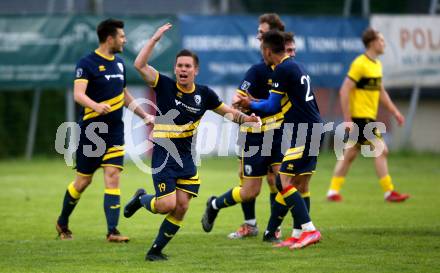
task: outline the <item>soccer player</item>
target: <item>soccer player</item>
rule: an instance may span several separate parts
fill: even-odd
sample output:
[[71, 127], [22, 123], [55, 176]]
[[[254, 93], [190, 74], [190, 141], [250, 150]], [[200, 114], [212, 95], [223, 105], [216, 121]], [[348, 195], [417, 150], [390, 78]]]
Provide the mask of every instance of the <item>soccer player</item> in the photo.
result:
[[312, 175], [315, 170], [317, 161], [317, 152], [320, 144], [321, 134], [316, 136], [312, 129], [317, 125], [322, 127], [322, 120], [311, 87], [310, 78], [301, 66], [286, 54], [283, 34], [275, 29], [262, 35], [263, 40], [261, 46], [262, 55], [267, 65], [274, 65], [275, 69], [272, 78], [272, 86], [268, 100], [253, 101], [248, 97], [244, 96], [240, 98], [239, 105], [250, 110], [271, 113], [278, 112], [286, 95], [291, 105], [284, 114], [283, 129], [283, 138], [287, 139], [291, 138], [289, 147], [284, 154], [276, 184], [279, 191], [274, 202], [269, 223], [264, 235], [263, 240], [271, 242], [279, 242], [275, 235], [276, 230], [289, 208], [293, 211], [294, 221], [301, 229], [301, 234], [290, 247], [294, 249], [305, 247], [319, 241], [321, 236], [311, 221], [305, 201], [300, 193], [309, 193], [309, 183]]
[[[94, 173], [99, 167], [103, 167], [105, 188], [104, 199], [104, 209], [107, 222], [107, 241], [112, 242], [127, 242], [129, 238], [120, 234], [117, 228], [120, 209], [120, 196], [119, 177], [123, 168], [124, 146], [124, 125], [122, 120], [123, 106], [128, 106], [134, 99], [126, 87], [125, 73], [126, 73], [124, 61], [115, 54], [122, 52], [126, 39], [123, 28], [124, 24], [122, 20], [108, 19], [98, 24], [97, 33], [99, 40], [99, 46], [95, 51], [80, 59], [76, 68], [76, 78], [74, 82], [74, 100], [82, 106], [80, 125], [81, 131], [79, 143], [79, 148], [76, 153], [76, 167], [77, 171], [75, 179], [68, 187], [65, 194], [61, 213], [55, 226], [60, 239], [65, 240], [73, 239], [72, 234], [68, 227], [69, 217], [80, 199], [81, 195], [90, 184]], [[133, 111], [148, 123], [154, 119], [134, 103]], [[96, 154], [90, 154], [90, 147], [95, 147]]]
[[394, 186], [390, 175], [389, 174], [387, 161], [388, 149], [379, 132], [374, 129], [373, 133], [376, 137], [375, 141], [371, 142], [366, 139], [363, 134], [364, 127], [370, 122], [374, 122], [376, 119], [379, 102], [394, 116], [400, 126], [404, 124], [405, 118], [399, 111], [390, 98], [382, 82], [382, 66], [378, 57], [384, 53], [385, 45], [383, 34], [371, 28], [367, 28], [362, 35], [362, 40], [366, 49], [365, 53], [359, 56], [353, 61], [340, 90], [340, 98], [343, 115], [345, 122], [354, 122], [359, 128], [359, 137], [356, 145], [345, 150], [343, 160], [337, 161], [333, 174], [327, 196], [328, 201], [342, 201], [340, 190], [350, 167], [360, 150], [361, 145], [383, 145], [384, 151], [374, 159], [375, 163], [376, 173], [379, 179], [379, 183], [383, 189], [385, 201], [392, 202], [402, 202], [409, 198], [409, 194], [401, 194], [394, 190]]
[[[283, 115], [282, 111], [274, 114], [259, 113], [257, 110], [256, 114], [263, 118], [263, 124], [261, 132], [256, 132], [248, 128], [240, 128], [240, 132], [239, 143], [244, 140], [244, 144], [240, 143], [243, 152], [248, 152], [250, 146], [255, 146], [263, 148], [252, 156], [239, 155], [239, 169], [240, 185], [226, 192], [216, 199], [210, 198], [210, 201], [216, 209], [222, 209], [240, 203], [244, 216], [244, 222], [236, 231], [229, 234], [227, 238], [234, 239], [238, 239], [246, 237], [258, 236], [258, 230], [255, 209], [255, 199], [259, 194], [262, 184], [263, 176], [267, 175], [267, 180], [270, 190], [270, 204], [272, 204], [276, 195], [277, 191], [275, 184], [275, 177], [278, 171], [279, 165], [283, 156], [280, 149], [281, 145], [281, 131], [276, 129], [281, 125]], [[257, 99], [264, 99], [268, 97], [271, 83], [272, 68], [262, 61], [249, 68], [239, 86], [233, 99], [233, 102], [238, 101], [239, 95], [250, 96]], [[284, 24], [278, 15], [274, 13], [268, 13], [260, 16], [257, 36], [257, 40], [261, 41], [261, 35], [266, 32], [272, 29], [277, 29], [283, 32], [285, 28]], [[211, 231], [213, 223], [211, 220], [204, 217], [202, 221], [203, 228], [207, 232]], [[293, 33], [291, 39], [286, 42], [286, 48], [291, 49], [291, 54], [294, 54]], [[234, 190], [240, 192], [240, 198], [233, 198], [232, 193]], [[273, 137], [264, 143], [264, 137], [266, 132]], [[263, 155], [263, 150], [268, 150], [268, 154]], [[222, 200], [226, 198], [228, 201], [226, 205]]]
[[154, 89], [158, 108], [162, 114], [157, 113], [153, 133], [154, 142], [152, 158], [153, 180], [156, 194], [146, 194], [144, 189], [137, 190], [132, 198], [124, 208], [124, 217], [130, 217], [142, 206], [152, 213], [167, 214], [161, 226], [153, 244], [147, 253], [145, 258], [152, 261], [168, 259], [161, 251], [175, 235], [181, 226], [185, 214], [188, 209], [191, 198], [197, 196], [200, 184], [199, 176], [193, 160], [192, 154], [195, 143], [194, 137], [201, 118], [207, 110], [211, 110], [230, 119], [240, 124], [248, 122], [255, 127], [260, 121], [259, 117], [253, 115], [249, 116], [222, 103], [214, 91], [208, 87], [194, 83], [195, 78], [198, 73], [199, 63], [198, 57], [192, 52], [184, 49], [177, 54], [174, 69], [176, 81], [160, 73], [147, 64], [156, 44], [160, 40], [164, 33], [173, 26], [168, 23], [159, 28], [145, 45], [136, 58], [134, 65], [144, 80]]

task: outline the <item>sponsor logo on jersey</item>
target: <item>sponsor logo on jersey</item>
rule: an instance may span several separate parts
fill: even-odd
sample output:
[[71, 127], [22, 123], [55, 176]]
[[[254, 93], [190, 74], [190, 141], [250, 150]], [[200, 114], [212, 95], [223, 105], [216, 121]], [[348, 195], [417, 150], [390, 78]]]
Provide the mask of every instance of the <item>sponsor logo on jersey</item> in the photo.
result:
[[242, 89], [240, 90], [247, 91], [248, 89], [251, 85], [251, 83], [247, 81], [243, 81], [243, 82], [240, 88]]
[[76, 71], [76, 77], [79, 78], [83, 75], [83, 69], [82, 68], [78, 68]]
[[274, 88], [278, 88], [279, 87], [279, 83], [275, 82], [273, 82], [272, 85]]
[[117, 65], [121, 72], [124, 72], [124, 67], [122, 63], [118, 62]]
[[123, 81], [124, 79], [124, 75], [122, 74], [115, 74], [111, 75], [104, 75], [107, 80], [110, 80], [110, 78], [118, 78]]
[[99, 65], [98, 69], [99, 69], [100, 72], [107, 70], [106, 69], [104, 65]]

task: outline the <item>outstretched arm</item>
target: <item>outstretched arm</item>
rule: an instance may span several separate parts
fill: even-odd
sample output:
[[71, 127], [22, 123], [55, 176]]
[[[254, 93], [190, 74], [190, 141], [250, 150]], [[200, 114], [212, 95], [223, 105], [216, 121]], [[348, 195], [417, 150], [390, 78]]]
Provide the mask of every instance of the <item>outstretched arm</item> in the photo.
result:
[[402, 126], [404, 124], [405, 120], [404, 116], [403, 116], [392, 101], [384, 87], [382, 83], [380, 93], [380, 101], [387, 109], [391, 114], [393, 114], [398, 123], [399, 126]]
[[137, 115], [144, 121], [146, 125], [153, 124], [154, 120], [154, 116], [151, 115], [145, 112], [140, 105], [138, 105], [136, 101], [127, 88], [124, 88], [124, 90], [125, 106], [135, 113]]
[[247, 115], [223, 103], [223, 104], [214, 110], [213, 111], [220, 115], [225, 117], [230, 120], [238, 124], [249, 123], [249, 125], [253, 127], [257, 127], [261, 126], [261, 119], [253, 114], [251, 115]]
[[281, 99], [282, 99], [284, 95], [278, 93], [272, 92], [270, 92], [269, 98], [265, 100], [263, 100], [255, 101], [248, 97], [239, 95], [239, 100], [236, 104], [244, 108], [246, 108], [252, 110], [256, 110], [267, 114], [276, 113], [280, 111], [281, 105]]
[[134, 65], [136, 69], [142, 77], [150, 86], [154, 85], [158, 75], [158, 71], [152, 67], [148, 65], [148, 61], [151, 55], [156, 44], [161, 38], [165, 32], [169, 30], [173, 26], [169, 23], [166, 24], [158, 28], [154, 34], [147, 42], [139, 53], [135, 60]]

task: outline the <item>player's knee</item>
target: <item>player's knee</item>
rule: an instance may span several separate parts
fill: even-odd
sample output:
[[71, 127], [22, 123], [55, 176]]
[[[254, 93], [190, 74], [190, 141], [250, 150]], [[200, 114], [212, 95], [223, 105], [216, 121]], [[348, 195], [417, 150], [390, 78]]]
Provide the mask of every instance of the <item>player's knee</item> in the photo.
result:
[[75, 180], [74, 186], [77, 191], [81, 193], [82, 192], [91, 184], [92, 180], [92, 176], [77, 176], [77, 177]]
[[254, 199], [259, 195], [261, 188], [259, 187], [255, 187], [253, 188], [245, 190], [247, 191], [243, 191], [241, 192], [241, 196], [244, 202], [245, 201], [246, 201]]
[[175, 210], [177, 215], [183, 217], [187, 210], [188, 210], [189, 206], [189, 202], [185, 201], [178, 201], [176, 205]]
[[164, 200], [158, 199], [155, 204], [155, 205], [157, 212], [158, 212], [162, 214], [166, 214], [170, 212], [175, 210], [176, 206], [176, 201], [174, 200]]

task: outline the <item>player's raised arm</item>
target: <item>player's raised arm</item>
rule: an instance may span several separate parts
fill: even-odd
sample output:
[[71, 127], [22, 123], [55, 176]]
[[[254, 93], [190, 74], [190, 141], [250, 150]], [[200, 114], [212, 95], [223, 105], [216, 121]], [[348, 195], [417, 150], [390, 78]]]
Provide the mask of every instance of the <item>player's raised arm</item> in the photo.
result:
[[148, 65], [148, 61], [151, 55], [156, 44], [161, 38], [165, 32], [169, 30], [173, 26], [169, 23], [167, 23], [162, 26], [158, 28], [154, 34], [147, 42], [141, 50], [135, 60], [134, 65], [137, 70], [145, 81], [150, 85], [154, 85], [158, 75], [158, 71], [152, 67]]
[[247, 115], [223, 103], [223, 104], [213, 111], [220, 115], [221, 115], [234, 122], [239, 124], [248, 123], [250, 126], [255, 127], [260, 127], [261, 125], [261, 121], [260, 117], [253, 115], [255, 114], [249, 115]]
[[92, 109], [96, 112], [100, 114], [105, 114], [110, 113], [111, 109], [110, 105], [103, 103], [98, 103], [94, 101], [88, 96], [86, 95], [86, 91], [88, 83], [88, 81], [80, 79], [79, 80], [75, 80], [74, 85], [74, 100], [78, 103], [84, 107], [87, 107]]

